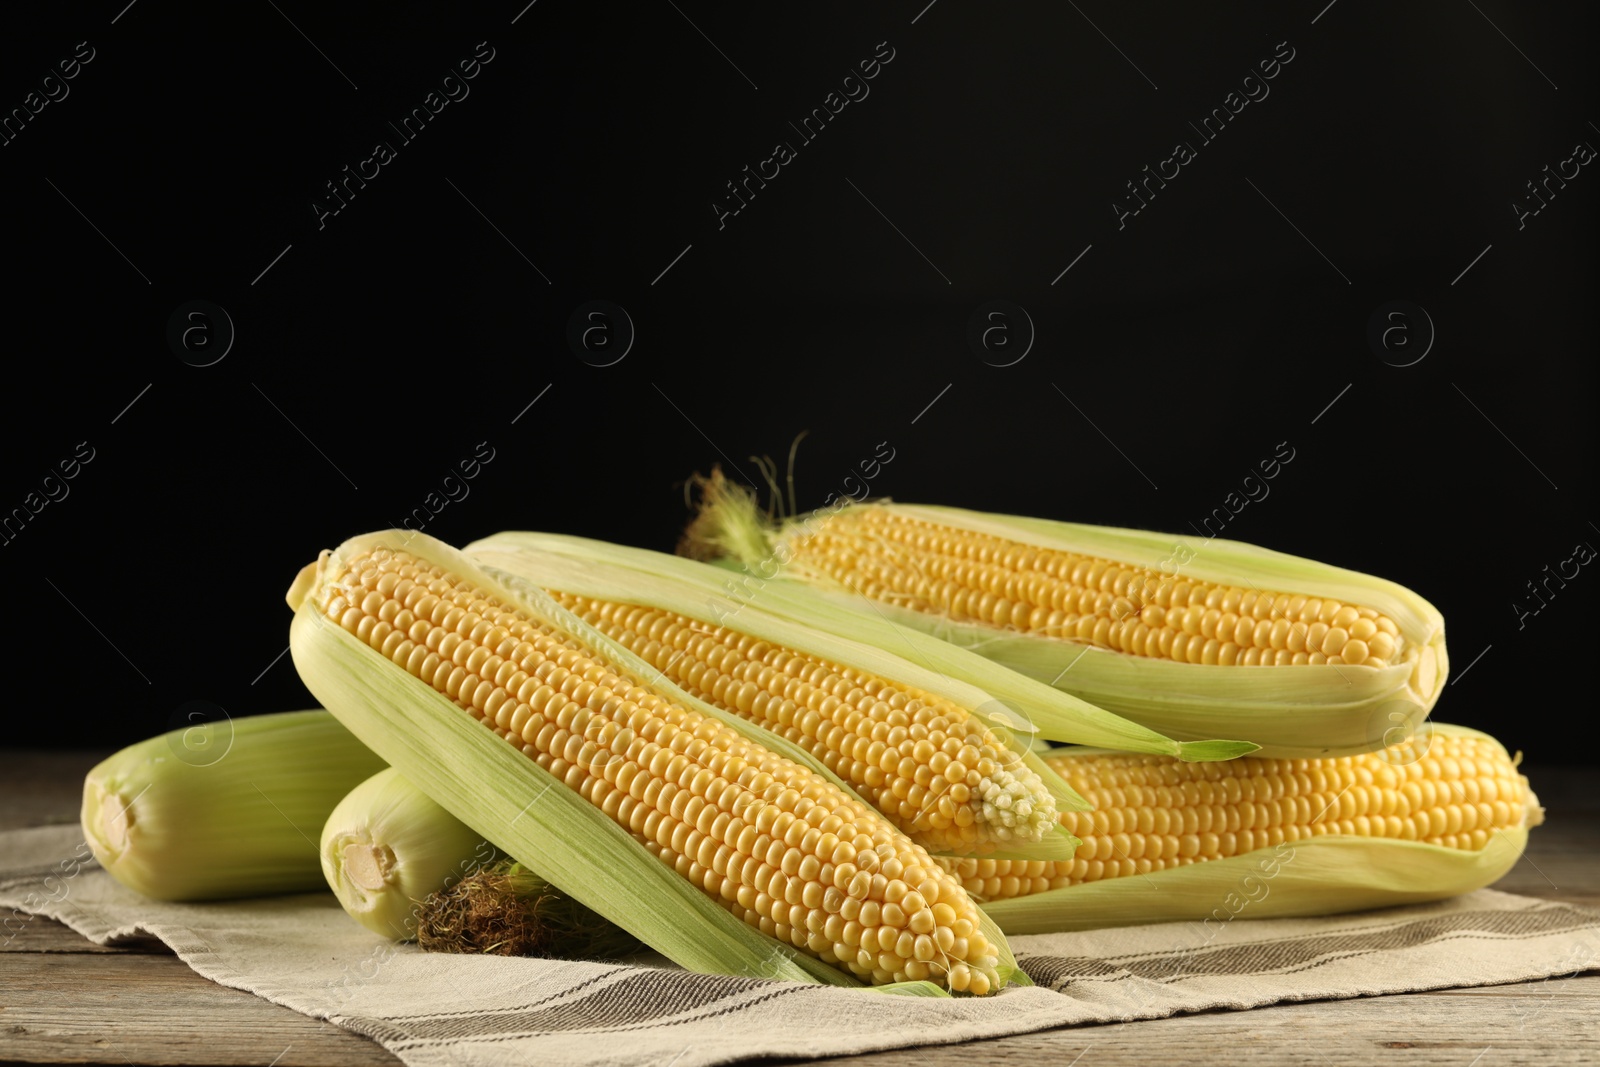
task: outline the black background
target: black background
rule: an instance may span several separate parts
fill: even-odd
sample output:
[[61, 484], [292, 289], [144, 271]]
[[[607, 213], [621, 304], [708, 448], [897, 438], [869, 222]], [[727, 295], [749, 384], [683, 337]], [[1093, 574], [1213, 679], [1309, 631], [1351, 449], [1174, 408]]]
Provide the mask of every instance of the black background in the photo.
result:
[[[3, 547], [12, 631], [8, 739], [27, 746], [120, 745], [167, 728], [186, 701], [205, 700], [238, 715], [310, 704], [287, 656], [284, 588], [318, 549], [406, 517], [483, 441], [495, 457], [424, 529], [457, 545], [504, 527], [559, 530], [669, 550], [686, 517], [682, 480], [717, 463], [754, 479], [751, 455], [782, 457], [799, 432], [798, 499], [816, 507], [886, 441], [895, 457], [870, 484], [874, 495], [1187, 533], [1285, 441], [1296, 457], [1225, 534], [1392, 578], [1429, 597], [1447, 616], [1454, 678], [1435, 716], [1487, 729], [1542, 763], [1594, 761], [1595, 576], [1588, 567], [1518, 624], [1527, 584], [1600, 537], [1594, 500], [1595, 167], [1587, 166], [1520, 228], [1511, 203], [1582, 141], [1597, 146], [1592, 11], [1492, 3], [1167, 5], [908, 3], [782, 5], [539, 3], [329, 10], [287, 0], [227, 7], [112, 0], [38, 18], [13, 14], [0, 47], [0, 107], [9, 112], [85, 39], [95, 58], [1, 150], [10, 346], [0, 510], [9, 513], [85, 440], [95, 458]], [[638, 339], [615, 366], [586, 365], [565, 341], [571, 312], [597, 298], [626, 308]], [[168, 317], [197, 298], [225, 307], [238, 335], [224, 360], [195, 368], [167, 345]], [[967, 344], [968, 317], [991, 299], [1025, 307], [1037, 340], [1014, 366], [989, 366]], [[1389, 366], [1367, 344], [1368, 316], [1395, 299], [1424, 307], [1438, 335], [1420, 363]], [[494, 57], [409, 145], [390, 129], [482, 42]], [[1283, 42], [1295, 57], [1211, 144], [1190, 130]], [[811, 144], [791, 130], [882, 43], [895, 56]], [[1182, 139], [1200, 151], [1123, 229], [1113, 203]], [[712, 203], [783, 140], [798, 157], [720, 228]], [[383, 139], [397, 157], [320, 227], [312, 204]]]

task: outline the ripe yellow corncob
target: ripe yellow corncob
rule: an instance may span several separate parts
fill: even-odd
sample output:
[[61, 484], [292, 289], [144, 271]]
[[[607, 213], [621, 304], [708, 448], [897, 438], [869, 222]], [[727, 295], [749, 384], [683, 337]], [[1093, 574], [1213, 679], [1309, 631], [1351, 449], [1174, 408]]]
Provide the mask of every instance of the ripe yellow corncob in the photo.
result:
[[[932, 980], [953, 990], [981, 994], [1003, 986], [1012, 969], [1003, 941], [949, 874], [876, 812], [820, 774], [757, 743], [737, 718], [694, 710], [675, 688], [648, 677], [647, 667], [537, 591], [510, 588], [447, 546], [425, 537], [392, 531], [354, 539], [302, 572], [288, 596], [296, 612], [290, 645], [303, 680], [350, 729], [446, 810], [584, 904], [686, 966], [838, 981], [804, 959], [808, 956], [875, 984]], [[691, 900], [702, 922], [688, 925], [680, 919]], [[787, 944], [805, 955], [774, 953]]]
[[[1065, 813], [1062, 820], [1083, 841], [1073, 861], [1033, 863], [964, 858], [939, 860], [1009, 933], [1117, 922], [1150, 922], [1204, 915], [1218, 903], [1205, 895], [1195, 877], [1229, 865], [1247, 873], [1279, 869], [1286, 881], [1267, 896], [1274, 914], [1309, 914], [1448, 896], [1475, 888], [1500, 877], [1519, 857], [1529, 828], [1542, 821], [1543, 812], [1516, 763], [1492, 737], [1440, 723], [1409, 742], [1375, 753], [1319, 760], [1244, 758], [1227, 763], [1183, 764], [1172, 759], [1067, 749], [1046, 759], [1096, 807], [1092, 812]], [[1117, 891], [1145, 897], [1126, 896], [1117, 908]]]
[[750, 495], [717, 476], [707, 482], [704, 508], [686, 535], [682, 551], [700, 558], [723, 556], [872, 605], [899, 624], [919, 628], [1177, 738], [1233, 736], [1259, 743], [1265, 756], [1326, 756], [1374, 750], [1422, 721], [1444, 685], [1447, 670], [1442, 617], [1428, 602], [1394, 583], [1245, 544], [889, 502], [851, 505], [772, 526], [756, 508]]
[[990, 851], [999, 846], [1040, 841], [1057, 827], [1056, 803], [1040, 777], [985, 724], [947, 699], [777, 645], [728, 627], [711, 626], [675, 612], [551, 591], [555, 600], [656, 667], [691, 695], [768, 728], [806, 749], [868, 799], [898, 827], [931, 850], [967, 853]]
[[1421, 648], [1406, 643], [1395, 620], [1372, 609], [1320, 598], [1217, 582], [1180, 580], [1150, 568], [1078, 552], [1047, 548], [898, 513], [885, 507], [860, 507], [801, 543], [799, 554], [825, 575], [866, 595], [932, 614], [1071, 641], [1137, 656], [1219, 666], [1294, 666], [1344, 663], [1379, 668], [1410, 660], [1422, 671]]

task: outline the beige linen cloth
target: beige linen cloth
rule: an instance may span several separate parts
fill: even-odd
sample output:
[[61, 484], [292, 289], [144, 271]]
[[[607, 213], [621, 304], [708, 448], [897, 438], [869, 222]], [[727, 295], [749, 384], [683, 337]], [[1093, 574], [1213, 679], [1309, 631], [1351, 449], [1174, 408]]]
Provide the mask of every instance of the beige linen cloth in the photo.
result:
[[1486, 889], [1451, 901], [1320, 919], [1235, 919], [1219, 924], [1175, 923], [1010, 939], [1014, 952], [1037, 985], [982, 999], [926, 999], [681, 971], [663, 961], [583, 962], [429, 954], [382, 940], [347, 918], [329, 892], [202, 905], [151, 902], [121, 887], [92, 862], [75, 826], [0, 833], [0, 941], [36, 914], [55, 918], [100, 944], [144, 933], [159, 938], [200, 975], [373, 1038], [410, 1065], [587, 1064], [692, 1067], [763, 1057], [826, 1056], [1003, 1036], [1074, 1024], [1126, 1021], [1218, 1008], [1244, 1009], [1283, 1002], [1506, 983], [1576, 973], [1600, 961], [1600, 913]]

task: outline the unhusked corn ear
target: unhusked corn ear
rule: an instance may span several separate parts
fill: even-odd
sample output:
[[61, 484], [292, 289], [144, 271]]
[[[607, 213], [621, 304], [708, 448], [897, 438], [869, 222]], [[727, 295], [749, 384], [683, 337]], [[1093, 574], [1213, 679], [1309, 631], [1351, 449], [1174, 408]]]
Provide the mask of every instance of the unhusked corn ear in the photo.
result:
[[[812, 771], [769, 751], [719, 720], [688, 709], [644, 686], [600, 646], [606, 640], [552, 603], [546, 613], [435, 541], [397, 534], [356, 539], [291, 590], [291, 601], [303, 600], [295, 626], [334, 626], [447, 699], [632, 836], [637, 845], [751, 928], [875, 984], [933, 979], [953, 990], [981, 994], [999, 987], [999, 951], [980, 928], [985, 920], [951, 875], [877, 813]], [[661, 946], [663, 917], [592, 905], [573, 878], [551, 877], [552, 882], [653, 945]], [[497, 843], [508, 826], [455, 810], [463, 820]], [[427, 757], [413, 754], [401, 771], [428, 792]], [[450, 808], [452, 785], [435, 779], [434, 799]], [[512, 854], [542, 874], [549, 857]], [[338, 715], [350, 704], [330, 690], [329, 707]], [[313, 692], [322, 673], [306, 655]], [[612, 870], [609, 878], [625, 886], [632, 872]]]
[[988, 851], [1005, 842], [1038, 842], [1057, 827], [1057, 805], [1039, 777], [984, 724], [964, 709], [935, 695], [774, 644], [726, 626], [712, 626], [670, 611], [550, 591], [557, 601], [655, 667], [691, 695], [773, 731], [806, 749], [873, 803], [895, 825], [929, 849], [965, 853]]
[[316, 849], [309, 843], [347, 791], [383, 768], [384, 762], [328, 712], [318, 709], [253, 716], [186, 726], [127, 747], [98, 764], [85, 777], [80, 820], [85, 839], [99, 864], [124, 886], [156, 899], [181, 901], [247, 897], [321, 889], [323, 882]]
[[372, 931], [397, 940], [415, 939], [421, 901], [497, 858], [495, 848], [412, 785], [393, 768], [387, 768], [354, 788], [332, 811], [320, 832], [319, 851], [324, 878], [348, 915]]
[[[1174, 736], [1238, 736], [1263, 744], [1264, 754], [1319, 756], [1375, 750], [1398, 716], [1414, 727], [1434, 704], [1447, 673], [1442, 618], [1429, 603], [1393, 583], [1244, 544], [885, 502], [853, 505], [760, 531], [761, 518], [735, 488], [714, 475], [707, 485], [704, 509], [686, 537], [684, 551], [704, 557], [735, 549], [748, 566], [753, 546], [765, 545], [786, 562], [785, 575], [886, 605], [896, 621], [917, 626]], [[1229, 669], [1268, 666], [1300, 673], [1298, 677]]]
[[496, 849], [390, 767], [355, 788], [331, 813], [320, 837], [321, 864], [329, 886], [351, 917], [378, 934], [401, 940], [415, 940], [424, 951], [568, 958], [611, 959], [640, 950], [638, 941], [569, 898], [524, 867], [499, 855]]
[[[1483, 854], [1499, 835], [1520, 834], [1542, 821], [1542, 811], [1526, 779], [1498, 742], [1484, 734], [1440, 724], [1422, 737], [1377, 753], [1317, 760], [1244, 758], [1227, 763], [1183, 764], [1166, 758], [1065, 750], [1046, 759], [1095, 805], [1095, 810], [1062, 815], [1083, 842], [1074, 861], [1026, 863], [977, 859], [940, 859], [975, 899], [993, 902], [1058, 891], [1064, 909], [1078, 888], [1113, 880], [1131, 885], [1156, 875], [1164, 877], [1223, 860], [1273, 856], [1282, 850], [1337, 839], [1364, 841], [1368, 864], [1383, 864], [1383, 845], [1428, 846], [1440, 851]], [[1413, 855], [1390, 851], [1395, 862], [1413, 862]], [[1513, 863], [1519, 849], [1507, 846], [1502, 853]], [[1131, 913], [1126, 921], [1158, 921]], [[1431, 888], [1424, 879], [1414, 889]]]

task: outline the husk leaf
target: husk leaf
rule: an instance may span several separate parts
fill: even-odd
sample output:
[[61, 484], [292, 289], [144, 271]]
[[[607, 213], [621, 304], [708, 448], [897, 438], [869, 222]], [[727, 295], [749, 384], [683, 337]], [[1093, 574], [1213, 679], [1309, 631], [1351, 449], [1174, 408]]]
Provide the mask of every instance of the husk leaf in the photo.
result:
[[1324, 915], [1442, 899], [1489, 885], [1509, 871], [1525, 849], [1528, 830], [1514, 827], [1495, 834], [1483, 850], [1473, 852], [1402, 840], [1329, 835], [1232, 857], [1139, 875], [1108, 879], [981, 905], [1008, 935], [1022, 935], [1163, 922], [1189, 921], [1216, 924], [1232, 917], [1265, 918]]

